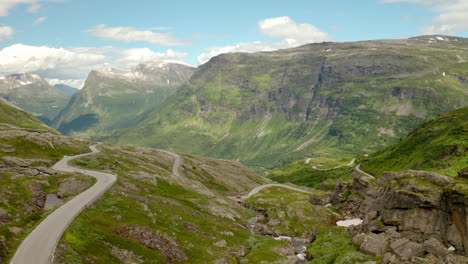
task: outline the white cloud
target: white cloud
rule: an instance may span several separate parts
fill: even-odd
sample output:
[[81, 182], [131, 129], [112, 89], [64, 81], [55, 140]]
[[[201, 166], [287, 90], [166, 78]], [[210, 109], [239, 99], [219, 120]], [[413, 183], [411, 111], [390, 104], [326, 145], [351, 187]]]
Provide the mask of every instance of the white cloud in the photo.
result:
[[330, 36], [313, 25], [309, 24], [299, 24], [294, 21], [288, 17], [277, 17], [263, 20], [259, 22], [259, 31], [264, 34], [273, 37], [284, 38], [284, 39], [302, 43], [320, 42], [332, 40]]
[[40, 3], [48, 1], [49, 2], [60, 2], [63, 0], [0, 0], [0, 16], [8, 16], [9, 12], [9, 10], [17, 5], [22, 4], [24, 4], [29, 5], [28, 10], [28, 12], [34, 13], [38, 11], [41, 7]]
[[54, 79], [46, 78], [49, 84], [54, 85], [59, 84], [63, 84], [80, 89], [84, 86], [84, 83], [85, 81], [81, 79], [77, 80], [71, 79]]
[[182, 60], [189, 56], [188, 54], [174, 51], [170, 49], [163, 53], [155, 52], [147, 48], [135, 48], [131, 49], [122, 50], [120, 58], [116, 61], [122, 65], [126, 68], [129, 68], [135, 66], [139, 63], [145, 61], [173, 60]]
[[105, 67], [112, 67], [124, 69], [128, 69], [143, 61], [181, 60], [187, 57], [187, 54], [171, 50], [164, 52], [155, 52], [147, 48], [121, 49], [113, 47], [86, 47], [58, 48], [43, 46], [31, 46], [20, 44], [16, 44], [0, 50], [0, 75], [4, 75], [21, 72], [35, 73], [49, 80], [52, 84], [63, 83], [74, 87], [81, 88], [89, 72], [93, 69], [97, 69]]
[[259, 41], [253, 42], [239, 43], [235, 45], [222, 47], [211, 47], [209, 52], [200, 54], [197, 59], [199, 64], [205, 63], [213, 57], [223, 53], [236, 52], [248, 52], [271, 51], [275, 50], [295, 47], [309, 43], [329, 41], [333, 41], [333, 38], [313, 25], [309, 24], [299, 24], [290, 18], [288, 17], [277, 17], [263, 20], [259, 22], [258, 26], [261, 33], [271, 37], [282, 38], [283, 40], [272, 42]]
[[6, 26], [0, 26], [0, 41], [2, 41], [11, 38], [15, 32], [15, 31], [12, 27]]
[[48, 18], [46, 17], [40, 17], [34, 21], [33, 24], [33, 25], [37, 25], [43, 22]]
[[103, 38], [111, 39], [115, 41], [130, 42], [143, 41], [164, 46], [179, 46], [192, 45], [192, 43], [174, 38], [172, 33], [161, 33], [155, 32], [148, 30], [139, 30], [135, 28], [129, 27], [107, 27], [104, 23], [89, 30], [91, 34], [98, 37]]
[[407, 2], [411, 2], [421, 4], [428, 6], [435, 12], [439, 13], [433, 20], [433, 25], [421, 29], [423, 34], [431, 35], [432, 34], [454, 34], [468, 31], [468, 0], [385, 0], [383, 1], [388, 3]]

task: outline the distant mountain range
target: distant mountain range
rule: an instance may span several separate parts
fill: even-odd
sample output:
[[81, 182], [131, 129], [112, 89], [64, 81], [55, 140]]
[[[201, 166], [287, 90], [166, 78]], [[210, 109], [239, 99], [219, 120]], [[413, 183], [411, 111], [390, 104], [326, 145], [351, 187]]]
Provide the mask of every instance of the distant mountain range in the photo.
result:
[[[296, 48], [271, 52], [221, 54], [198, 68], [174, 62], [147, 62], [127, 71], [108, 68], [90, 72], [82, 90], [76, 91], [62, 85], [53, 88], [38, 76], [23, 74], [4, 77], [0, 90], [3, 97], [37, 116], [63, 133], [89, 139], [104, 140], [116, 143], [149, 146], [220, 158], [237, 159], [259, 171], [275, 168], [305, 157], [323, 157], [351, 155], [369, 152], [397, 141], [420, 123], [439, 114], [468, 104], [468, 39], [438, 35], [416, 37], [411, 39], [309, 44]], [[74, 91], [72, 96], [65, 107], [65, 102]]]
[[98, 138], [107, 136], [117, 130], [134, 126], [145, 112], [155, 107], [178, 89], [183, 84], [187, 82], [195, 70], [194, 67], [182, 64], [167, 62], [149, 62], [141, 64], [129, 71], [124, 71], [110, 68], [92, 71], [88, 76], [83, 89], [73, 95], [68, 104], [55, 120], [53, 126], [63, 133], [88, 138]]
[[422, 122], [439, 114], [468, 104], [468, 39], [444, 36], [423, 36], [409, 39], [310, 44], [296, 48], [271, 52], [222, 54], [213, 58], [207, 63], [198, 67], [189, 82], [130, 127], [115, 134], [111, 139], [114, 143], [141, 145], [238, 160], [259, 170], [275, 168], [291, 161], [306, 157], [346, 155], [369, 152], [396, 141]]
[[68, 102], [70, 95], [50, 85], [46, 80], [39, 76], [34, 74], [21, 73], [0, 77], [0, 95], [11, 103], [31, 113], [42, 121], [49, 125], [52, 121]]

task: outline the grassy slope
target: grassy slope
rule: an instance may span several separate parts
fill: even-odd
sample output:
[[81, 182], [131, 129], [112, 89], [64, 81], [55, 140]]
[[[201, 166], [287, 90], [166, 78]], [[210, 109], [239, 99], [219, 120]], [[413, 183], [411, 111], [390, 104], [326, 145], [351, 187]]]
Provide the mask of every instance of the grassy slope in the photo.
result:
[[[93, 178], [72, 174], [64, 174], [60, 173], [52, 175], [37, 172], [37, 169], [46, 170], [56, 161], [66, 155], [78, 154], [87, 151], [87, 142], [63, 137], [54, 130], [46, 126], [29, 114], [5, 104], [0, 101], [0, 208], [7, 214], [0, 216], [0, 262], [8, 260], [22, 240], [50, 211], [43, 210], [39, 201], [45, 194], [58, 192], [60, 183], [70, 177], [74, 177], [91, 183]], [[15, 158], [19, 160], [10, 161]]]
[[278, 187], [271, 187], [263, 190], [259, 193], [247, 200], [246, 203], [255, 208], [265, 210], [268, 221], [279, 219], [281, 224], [272, 227], [274, 231], [293, 237], [299, 237], [303, 234], [314, 230], [316, 238], [311, 244], [307, 245], [307, 251], [314, 259], [308, 263], [320, 264], [318, 263], [354, 263], [358, 261], [364, 262], [372, 258], [361, 253], [351, 242], [351, 236], [345, 233], [344, 228], [337, 227], [335, 223], [337, 219], [335, 215], [329, 210], [322, 206], [312, 205], [308, 200], [310, 195]]
[[[75, 165], [94, 169], [111, 171], [119, 175], [117, 184], [93, 207], [85, 210], [71, 225], [60, 242], [56, 257], [59, 263], [104, 263], [164, 263], [170, 261], [174, 263], [214, 263], [223, 259], [228, 263], [269, 263], [286, 259], [279, 253], [289, 246], [286, 242], [274, 240], [270, 237], [253, 234], [247, 229], [248, 221], [257, 215], [256, 211], [245, 208], [225, 196], [246, 193], [257, 184], [267, 182], [236, 162], [184, 155], [183, 167], [184, 179], [179, 179], [170, 174], [173, 161], [171, 157], [155, 150], [129, 147], [105, 147], [102, 153], [92, 157], [88, 157], [75, 161]], [[303, 236], [310, 233], [313, 228], [317, 228], [319, 243], [313, 243], [311, 253], [316, 259], [314, 263], [319, 263], [348, 258], [356, 261], [368, 259], [365, 255], [358, 253], [343, 229], [334, 226], [335, 216], [327, 209], [321, 206], [314, 206], [308, 202], [308, 195], [279, 188], [268, 188], [246, 201], [249, 206], [261, 209], [266, 208], [270, 217], [284, 216], [287, 224], [279, 224], [274, 227], [277, 233], [282, 235]], [[160, 236], [172, 240], [188, 256], [188, 260], [171, 259], [166, 252], [145, 247], [138, 239], [130, 239], [119, 234], [117, 230], [137, 225], [147, 227]], [[227, 247], [218, 247], [213, 244], [223, 240], [227, 242]], [[330, 247], [330, 237], [332, 233], [335, 243]], [[226, 213], [235, 215], [233, 219], [222, 215]]]
[[[467, 85], [451, 75], [442, 76], [442, 72], [464, 76], [468, 74], [460, 58], [468, 59], [468, 51], [464, 45], [429, 44], [422, 40], [401, 41], [317, 44], [279, 52], [252, 54], [226, 54], [215, 58], [201, 67], [191, 80], [190, 84], [177, 92], [151, 113], [137, 126], [117, 134], [111, 141], [130, 144], [151, 146], [204, 155], [234, 159], [238, 158], [245, 164], [260, 171], [277, 167], [289, 162], [316, 154], [331, 156], [370, 152], [394, 142], [420, 123], [442, 112], [466, 105]], [[303, 121], [308, 112], [310, 118]], [[330, 48], [334, 52], [325, 52]]]
[[[136, 259], [140, 259], [145, 263], [160, 263], [167, 262], [169, 258], [160, 251], [146, 248], [137, 241], [120, 236], [116, 232], [117, 228], [138, 224], [150, 228], [160, 235], [171, 238], [189, 257], [189, 261], [174, 261], [178, 263], [211, 263], [224, 257], [228, 263], [236, 263], [236, 252], [246, 252], [242, 258], [245, 263], [257, 263], [258, 259], [269, 261], [279, 260], [283, 258], [274, 251], [277, 246], [284, 246], [285, 242], [275, 240], [252, 234], [243, 227], [251, 214], [247, 209], [226, 198], [224, 194], [244, 193], [255, 185], [255, 181], [266, 182], [241, 165], [232, 162], [189, 156], [184, 157], [184, 173], [188, 180], [181, 181], [171, 175], [172, 158], [155, 150], [127, 148], [106, 148], [101, 155], [94, 157], [86, 157], [74, 163], [87, 168], [110, 170], [119, 175], [118, 182], [94, 207], [86, 210], [77, 218], [66, 232], [59, 246], [58, 260], [65, 263], [81, 263], [92, 258], [94, 263], [123, 263], [115, 254], [115, 248], [130, 250]], [[200, 182], [215, 193], [205, 194], [193, 190]], [[233, 212], [239, 216], [234, 220], [217, 215], [214, 211], [223, 212]], [[227, 248], [213, 245], [220, 240], [227, 241]], [[236, 179], [240, 184], [229, 182], [229, 178]], [[213, 179], [213, 177], [224, 177], [228, 179]], [[143, 173], [146, 177], [135, 177]], [[155, 176], [156, 182], [150, 179]], [[244, 186], [242, 182], [250, 184]], [[236, 190], [239, 186], [243, 190]], [[221, 174], [216, 175], [215, 171]]]
[[398, 143], [381, 150], [371, 155], [368, 160], [365, 160], [361, 166], [366, 170], [376, 174], [380, 174], [384, 171], [399, 171], [411, 169], [424, 170], [433, 171], [452, 176], [457, 175], [457, 172], [466, 167], [468, 163], [468, 106], [460, 109], [440, 115], [440, 116], [419, 126], [415, 129], [405, 138]]

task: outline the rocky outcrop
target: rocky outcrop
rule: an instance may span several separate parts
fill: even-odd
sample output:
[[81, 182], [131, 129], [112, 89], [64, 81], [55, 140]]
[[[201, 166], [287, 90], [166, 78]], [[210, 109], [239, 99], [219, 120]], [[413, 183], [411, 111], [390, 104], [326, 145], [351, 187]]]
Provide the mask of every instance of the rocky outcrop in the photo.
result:
[[89, 179], [87, 180], [80, 179], [76, 177], [69, 177], [62, 182], [60, 183], [58, 197], [63, 198], [71, 195], [75, 195], [80, 193], [82, 192], [90, 186], [92, 185], [92, 183]]
[[180, 246], [176, 242], [173, 238], [168, 237], [167, 235], [163, 235], [156, 233], [153, 229], [136, 224], [136, 225], [120, 227], [116, 228], [115, 231], [118, 235], [125, 237], [129, 239], [136, 240], [143, 246], [154, 250], [158, 250], [163, 255], [167, 256], [168, 260], [166, 263], [172, 263], [175, 261], [184, 261], [188, 260], [188, 256]]
[[[368, 232], [363, 243], [363, 235], [355, 237], [355, 244], [359, 244], [363, 252], [381, 256], [388, 260], [386, 263], [395, 263], [393, 259], [408, 260], [430, 254], [444, 259], [450, 252], [446, 249], [452, 245], [458, 253], [468, 254], [468, 239], [467, 232], [468, 214], [468, 198], [453, 186], [466, 185], [463, 179], [449, 177], [431, 172], [410, 170], [398, 173], [394, 172], [386, 172], [377, 180], [367, 178], [355, 172], [353, 182], [349, 184], [340, 183], [336, 185], [335, 190], [331, 197], [332, 203], [341, 206], [346, 214], [363, 218], [362, 232]], [[385, 245], [389, 245], [388, 250], [382, 251]]]

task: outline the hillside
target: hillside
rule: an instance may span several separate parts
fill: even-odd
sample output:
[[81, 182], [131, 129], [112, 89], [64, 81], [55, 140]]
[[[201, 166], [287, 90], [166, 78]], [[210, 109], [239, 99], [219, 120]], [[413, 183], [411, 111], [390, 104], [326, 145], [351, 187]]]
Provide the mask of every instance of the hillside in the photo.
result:
[[409, 135], [396, 144], [390, 146], [370, 155], [368, 159], [364, 160], [362, 166], [364, 170], [380, 175], [383, 171], [401, 171], [410, 169], [419, 170], [425, 170], [437, 172], [447, 175], [456, 176], [459, 171], [467, 167], [468, 161], [468, 106], [460, 109], [443, 114], [434, 119], [424, 123], [409, 133]]
[[22, 73], [0, 77], [0, 96], [21, 108], [29, 112], [47, 124], [50, 124], [51, 122], [66, 105], [70, 96], [66, 93], [52, 86], [44, 79], [38, 75]]
[[[322, 206], [312, 205], [308, 200], [309, 194], [277, 187], [269, 187], [241, 202], [232, 197], [246, 194], [255, 187], [271, 181], [257, 175], [238, 162], [206, 158], [190, 155], [170, 153], [149, 148], [131, 147], [103, 146], [102, 152], [92, 157], [81, 158], [73, 163], [77, 166], [110, 172], [119, 176], [118, 181], [95, 206], [88, 208], [76, 219], [65, 233], [56, 251], [55, 263], [81, 263], [91, 259], [96, 263], [304, 263], [311, 258], [305, 247], [328, 248], [324, 250], [314, 250], [313, 255], [316, 259], [313, 263], [338, 258], [337, 252], [342, 252], [341, 261], [356, 261], [373, 259], [373, 257], [358, 252], [343, 228], [336, 226], [334, 222], [339, 215]], [[180, 155], [180, 168], [174, 173], [175, 156]], [[329, 248], [327, 238], [332, 233], [334, 237], [333, 246]]]
[[173, 93], [188, 80], [194, 71], [193, 67], [181, 64], [164, 62], [146, 62], [129, 71], [123, 71], [115, 69], [106, 69], [93, 71], [89, 74], [84, 86], [78, 93], [74, 94], [65, 108], [54, 121], [53, 126], [66, 135], [72, 135], [90, 139], [107, 136], [116, 130], [133, 126], [137, 121], [137, 117], [162, 102], [165, 98]]
[[271, 52], [222, 54], [201, 65], [187, 84], [149, 113], [145, 114], [140, 122], [130, 129], [118, 132], [109, 140], [116, 143], [149, 146], [229, 159], [238, 159], [243, 163], [259, 171], [277, 167], [289, 162], [307, 157], [351, 155], [373, 151], [396, 141], [422, 122], [446, 111], [465, 106], [468, 98], [468, 63], [468, 39], [443, 36], [424, 36], [411, 39], [312, 44], [290, 49]]
[[56, 131], [48, 127], [28, 113], [13, 107], [0, 100], [0, 263], [7, 263], [6, 259], [10, 258], [21, 241], [33, 228], [37, 224], [57, 205], [79, 193], [93, 183], [93, 178], [77, 174], [63, 173], [54, 170], [50, 167], [65, 155], [73, 155], [88, 151], [88, 142], [82, 140], [65, 137], [61, 135]]

